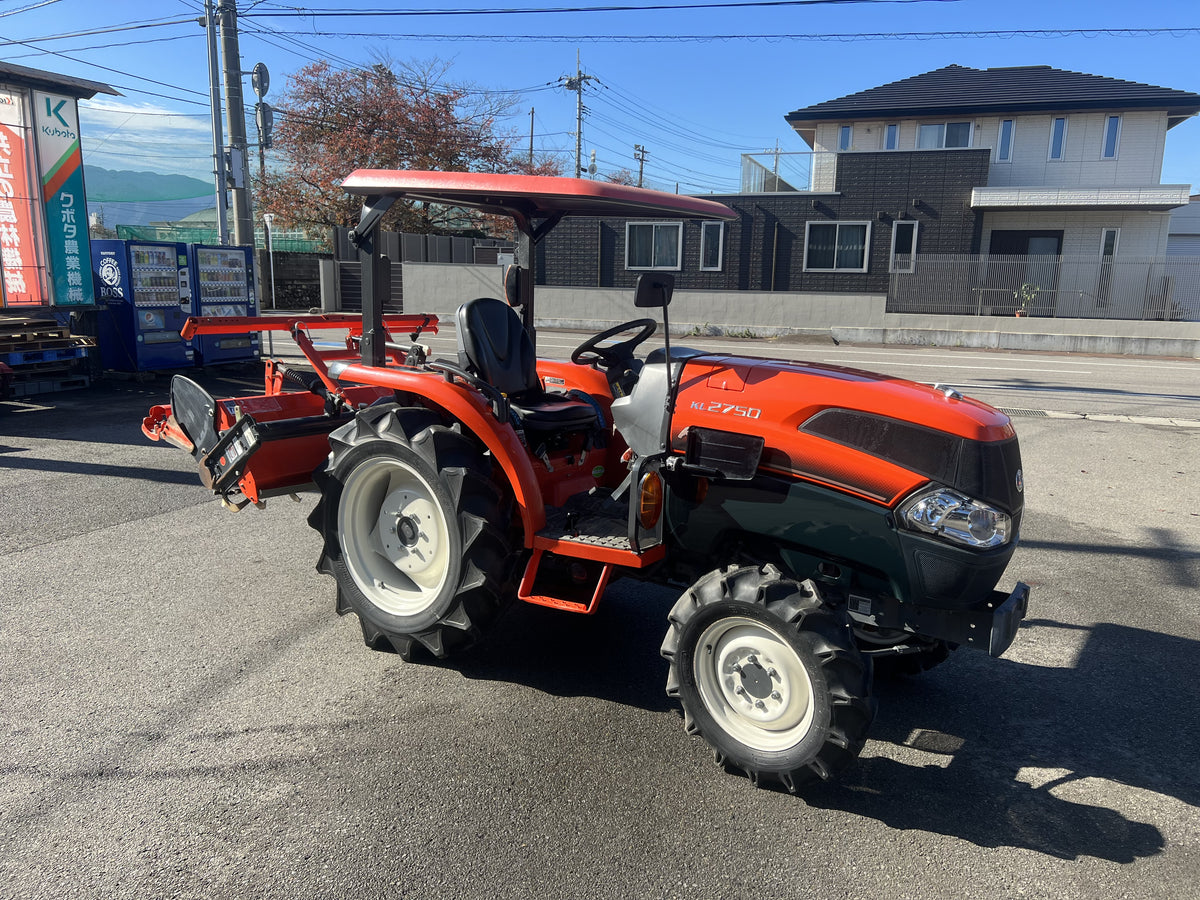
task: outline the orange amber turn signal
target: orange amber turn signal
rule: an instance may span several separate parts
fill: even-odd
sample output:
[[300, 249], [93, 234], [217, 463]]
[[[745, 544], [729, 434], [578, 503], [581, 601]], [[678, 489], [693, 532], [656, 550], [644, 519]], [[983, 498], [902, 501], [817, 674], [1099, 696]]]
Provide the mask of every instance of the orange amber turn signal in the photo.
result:
[[658, 522], [661, 515], [663, 503], [663, 485], [662, 480], [658, 473], [652, 471], [645, 474], [640, 480], [639, 493], [638, 520], [642, 527], [648, 530], [654, 528]]

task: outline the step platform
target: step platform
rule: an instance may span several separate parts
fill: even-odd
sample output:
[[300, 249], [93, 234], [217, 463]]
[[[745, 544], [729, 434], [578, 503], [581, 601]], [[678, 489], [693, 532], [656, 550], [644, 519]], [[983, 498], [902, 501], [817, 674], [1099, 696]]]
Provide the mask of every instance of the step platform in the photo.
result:
[[533, 553], [526, 568], [518, 593], [519, 598], [526, 602], [584, 614], [593, 614], [615, 569], [619, 567], [640, 569], [659, 561], [665, 556], [665, 547], [659, 544], [639, 552], [633, 550], [629, 539], [627, 513], [582, 509], [548, 508], [545, 527], [535, 535]]

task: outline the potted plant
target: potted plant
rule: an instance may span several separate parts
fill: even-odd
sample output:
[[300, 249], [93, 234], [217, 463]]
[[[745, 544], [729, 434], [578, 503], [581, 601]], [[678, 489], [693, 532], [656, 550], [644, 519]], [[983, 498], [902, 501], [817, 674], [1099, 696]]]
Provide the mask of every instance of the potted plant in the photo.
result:
[[1024, 283], [1013, 295], [1017, 303], [1017, 308], [1015, 311], [1015, 316], [1020, 317], [1028, 316], [1030, 306], [1040, 291], [1039, 286], [1029, 283]]

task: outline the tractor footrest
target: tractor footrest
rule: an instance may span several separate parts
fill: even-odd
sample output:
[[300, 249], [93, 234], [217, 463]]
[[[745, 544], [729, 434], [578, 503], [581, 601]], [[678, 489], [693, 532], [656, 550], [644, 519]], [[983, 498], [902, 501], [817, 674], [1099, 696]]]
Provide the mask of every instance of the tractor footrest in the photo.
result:
[[518, 598], [525, 602], [587, 615], [594, 612], [605, 590], [614, 565], [584, 558], [574, 558], [547, 550], [535, 546], [518, 590]]
[[627, 520], [595, 512], [574, 513], [563, 508], [551, 508], [546, 511], [547, 524], [535, 535], [533, 548], [552, 551], [559, 556], [573, 557], [633, 568], [642, 568], [662, 558], [666, 549], [660, 544], [639, 553], [633, 549], [629, 538]]

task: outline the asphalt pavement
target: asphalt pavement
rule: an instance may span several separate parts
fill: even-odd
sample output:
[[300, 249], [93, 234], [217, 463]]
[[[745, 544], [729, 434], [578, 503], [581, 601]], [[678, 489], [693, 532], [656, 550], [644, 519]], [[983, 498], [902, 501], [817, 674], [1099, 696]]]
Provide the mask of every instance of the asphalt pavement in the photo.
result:
[[[791, 797], [723, 773], [699, 739], [688, 737], [663, 689], [667, 664], [657, 655], [673, 594], [663, 589], [619, 581], [592, 618], [518, 604], [481, 649], [443, 664], [409, 664], [363, 647], [355, 618], [335, 616], [333, 581], [314, 572], [319, 540], [305, 522], [312, 496], [231, 514], [199, 487], [189, 455], [144, 439], [138, 426], [148, 406], [166, 400], [167, 382], [105, 381], [95, 389], [0, 405], [0, 726], [0, 898], [198, 897], [829, 898], [1192, 898], [1200, 881], [1200, 691], [1195, 673], [1200, 657], [1200, 428], [1177, 423], [1200, 420], [1200, 361], [1100, 360], [1070, 367], [1027, 353], [1016, 376], [950, 350], [892, 357], [895, 373], [910, 376], [970, 358], [972, 380], [989, 379], [998, 402], [1032, 412], [1017, 417], [1028, 495], [1022, 543], [1001, 586], [1023, 579], [1033, 587], [1030, 615], [1004, 659], [964, 650], [924, 676], [879, 685], [880, 711], [861, 761], [840, 781]], [[255, 392], [258, 372], [225, 370], [204, 376], [227, 394]], [[796, 345], [795, 356], [826, 352], [856, 366], [874, 350]]]

